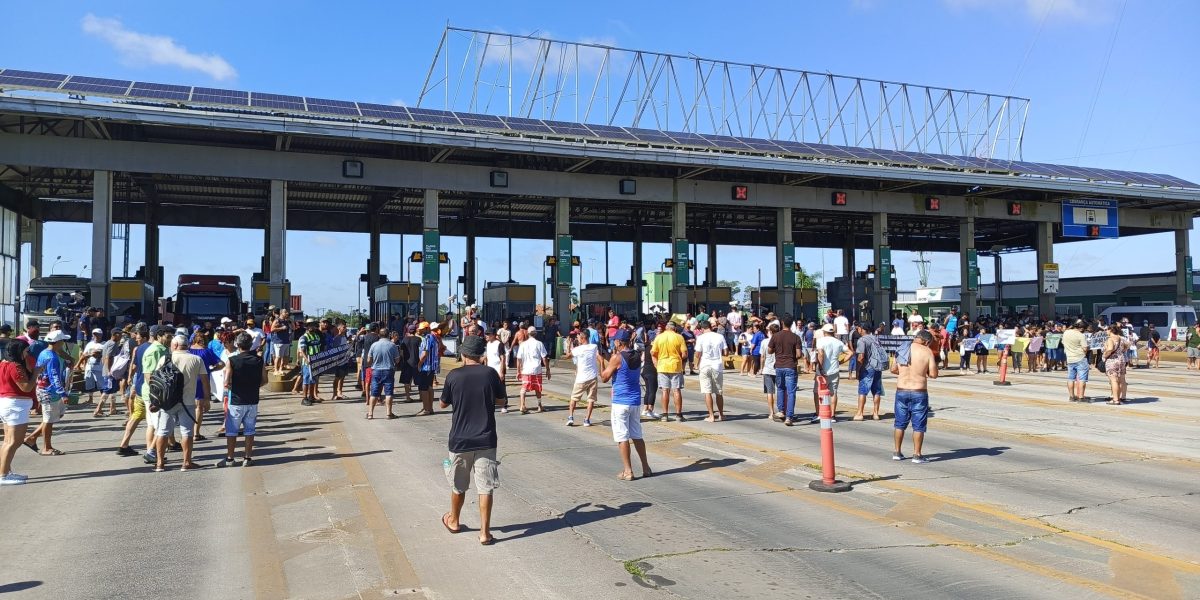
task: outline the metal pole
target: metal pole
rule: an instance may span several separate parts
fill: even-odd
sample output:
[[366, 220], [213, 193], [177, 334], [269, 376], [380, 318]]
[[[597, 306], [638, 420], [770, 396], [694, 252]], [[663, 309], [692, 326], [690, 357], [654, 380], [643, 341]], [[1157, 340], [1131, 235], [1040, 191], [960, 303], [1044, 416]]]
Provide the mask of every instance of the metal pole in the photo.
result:
[[995, 267], [995, 276], [996, 316], [999, 317], [1002, 313], [1002, 305], [1003, 299], [1001, 278], [1002, 280], [1002, 260], [1000, 252], [996, 252], [994, 257]]

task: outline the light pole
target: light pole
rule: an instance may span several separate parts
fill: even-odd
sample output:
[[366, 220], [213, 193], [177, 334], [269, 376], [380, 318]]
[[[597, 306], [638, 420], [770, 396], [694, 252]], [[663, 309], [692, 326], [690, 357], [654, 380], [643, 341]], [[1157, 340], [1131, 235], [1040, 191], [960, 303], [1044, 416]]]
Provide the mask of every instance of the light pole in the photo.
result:
[[64, 260], [62, 256], [56, 256], [56, 260], [52, 265], [49, 272], [50, 276], [54, 274], [56, 266], [61, 263], [67, 263], [72, 261], [68, 258]]
[[995, 271], [994, 275], [996, 304], [996, 317], [1000, 316], [1002, 312], [1003, 293], [1002, 292], [1002, 261], [1001, 252], [1006, 247], [1002, 245], [994, 245], [991, 249], [994, 255], [994, 267]]

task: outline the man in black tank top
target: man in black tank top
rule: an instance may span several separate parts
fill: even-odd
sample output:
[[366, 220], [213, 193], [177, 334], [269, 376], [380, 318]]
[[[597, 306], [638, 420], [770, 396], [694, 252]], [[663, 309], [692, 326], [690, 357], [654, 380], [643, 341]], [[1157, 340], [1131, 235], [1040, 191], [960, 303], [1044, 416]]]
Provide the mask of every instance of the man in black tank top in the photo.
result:
[[254, 437], [256, 433], [257, 412], [262, 384], [263, 361], [257, 354], [250, 352], [254, 337], [243, 331], [234, 339], [238, 353], [230, 357], [224, 372], [225, 389], [229, 396], [224, 428], [227, 442], [227, 453], [225, 458], [216, 465], [220, 467], [233, 466], [237, 440], [240, 428], [245, 439], [243, 467], [251, 466]]

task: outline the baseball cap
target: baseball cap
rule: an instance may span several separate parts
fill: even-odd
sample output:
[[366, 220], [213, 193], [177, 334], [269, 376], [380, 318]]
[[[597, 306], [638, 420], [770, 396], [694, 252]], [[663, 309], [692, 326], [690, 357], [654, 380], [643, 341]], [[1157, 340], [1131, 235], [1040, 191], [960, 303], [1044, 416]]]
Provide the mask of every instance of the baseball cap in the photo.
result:
[[827, 323], [822, 326], [821, 330], [824, 332], [834, 332], [835, 328], [833, 324], [829, 324]]
[[614, 337], [615, 340], [623, 343], [627, 343], [632, 339], [631, 332], [627, 329], [618, 329]]
[[113, 335], [124, 334], [124, 330], [122, 328], [116, 327], [118, 328], [113, 328], [111, 331], [111, 335]]
[[428, 330], [430, 326], [430, 323], [426, 321], [421, 321], [417, 326], [417, 331], [424, 330]]
[[91, 332], [91, 333], [96, 334], [103, 334], [103, 330], [99, 328], [94, 328]]
[[466, 336], [460, 347], [461, 355], [472, 358], [477, 358], [483, 355], [486, 349], [486, 345], [483, 339], [478, 336]]
[[[175, 335], [188, 337], [189, 335], [188, 329], [181, 327], [175, 329]], [[200, 328], [196, 325], [197, 330]]]
[[50, 344], [67, 340], [68, 336], [61, 330], [54, 330], [47, 335], [45, 341]]
[[221, 324], [226, 324], [234, 322], [231, 318], [227, 317], [223, 317], [219, 320]]
[[537, 329], [535, 326], [531, 326], [526, 330], [530, 333], [537, 333]]

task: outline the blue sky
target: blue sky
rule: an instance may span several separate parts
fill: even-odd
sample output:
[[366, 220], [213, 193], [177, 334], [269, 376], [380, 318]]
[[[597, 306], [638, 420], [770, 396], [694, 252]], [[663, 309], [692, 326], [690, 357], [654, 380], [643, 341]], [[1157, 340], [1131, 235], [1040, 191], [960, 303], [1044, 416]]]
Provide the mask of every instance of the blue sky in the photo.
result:
[[[414, 102], [445, 25], [525, 33], [537, 32], [568, 40], [599, 40], [619, 46], [1022, 96], [1033, 99], [1024, 144], [1026, 160], [1166, 173], [1200, 182], [1200, 122], [1193, 113], [1200, 102], [1200, 79], [1195, 77], [1195, 57], [1200, 56], [1200, 3], [1183, 0], [964, 0], [812, 2], [757, 2], [731, 8], [728, 3], [562, 2], [359, 2], [351, 9], [330, 10], [333, 4], [297, 1], [282, 7], [216, 0], [202, 5], [144, 1], [101, 3], [45, 1], [23, 4], [13, 20], [38, 26], [9, 27], [0, 39], [0, 64], [9, 67], [379, 102]], [[367, 235], [290, 232], [287, 274], [307, 310], [357, 306], [357, 270], [340, 266], [365, 263]], [[224, 272], [248, 277], [259, 265], [261, 231], [164, 228], [161, 255], [170, 282], [180, 272]], [[1173, 271], [1173, 236], [1163, 235], [1058, 245], [1055, 253], [1064, 276]], [[90, 225], [47, 224], [46, 267], [61, 255], [60, 273], [79, 273], [89, 261]], [[754, 284], [761, 266], [763, 285], [774, 285], [773, 250], [758, 247], [733, 254], [723, 247], [717, 254], [720, 277]], [[544, 277], [535, 265], [551, 250], [551, 242], [518, 240], [513, 243], [515, 280], [537, 284]], [[506, 243], [484, 238], [478, 246], [482, 279], [507, 279]], [[840, 272], [840, 252], [797, 249], [799, 264], [832, 277]], [[588, 281], [604, 281], [603, 243], [576, 243]], [[956, 254], [932, 255], [931, 284], [958, 284]], [[629, 273], [631, 245], [615, 243], [610, 246], [610, 281], [623, 284]], [[1034, 277], [1034, 255], [1026, 253], [1005, 257], [1004, 278], [1014, 280]], [[396, 279], [402, 267], [399, 236], [383, 236], [383, 271]], [[915, 288], [917, 276], [911, 255], [894, 255], [902, 290]], [[644, 270], [652, 270], [668, 253], [667, 245], [646, 245]], [[462, 238], [443, 238], [443, 247], [460, 266], [466, 251]], [[142, 263], [141, 227], [133, 227], [130, 273]], [[983, 282], [992, 281], [992, 260], [982, 260]], [[116, 247], [114, 275], [120, 275], [122, 249]], [[868, 250], [856, 256], [860, 268], [871, 260]], [[1200, 249], [1200, 235], [1192, 231], [1191, 245]], [[409, 252], [417, 242], [411, 235], [404, 245]]]

